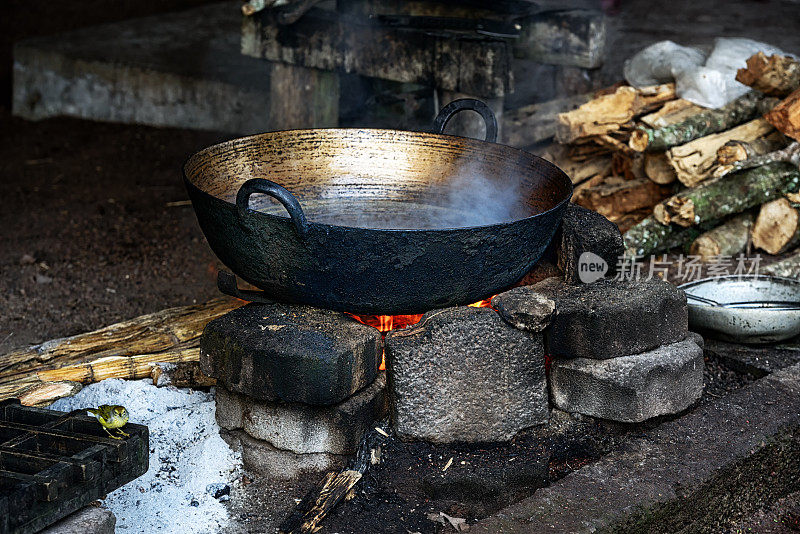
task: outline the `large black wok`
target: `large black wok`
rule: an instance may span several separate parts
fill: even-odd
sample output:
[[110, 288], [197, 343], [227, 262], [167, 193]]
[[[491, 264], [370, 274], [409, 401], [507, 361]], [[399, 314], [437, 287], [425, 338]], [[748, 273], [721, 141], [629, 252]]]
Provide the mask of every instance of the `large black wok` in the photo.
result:
[[[184, 168], [185, 183], [201, 227], [214, 253], [237, 275], [263, 290], [267, 298], [363, 314], [409, 314], [447, 306], [468, 304], [488, 297], [520, 280], [538, 260], [555, 233], [572, 192], [571, 180], [553, 164], [523, 151], [491, 142], [438, 134], [372, 129], [315, 129], [272, 132], [229, 141], [203, 150], [190, 158]], [[497, 127], [490, 110], [477, 100], [462, 100], [445, 107], [434, 125], [440, 132], [450, 117], [464, 107], [479, 111], [487, 121], [487, 138], [493, 142]], [[229, 292], [236, 292], [235, 281], [220, 279]]]

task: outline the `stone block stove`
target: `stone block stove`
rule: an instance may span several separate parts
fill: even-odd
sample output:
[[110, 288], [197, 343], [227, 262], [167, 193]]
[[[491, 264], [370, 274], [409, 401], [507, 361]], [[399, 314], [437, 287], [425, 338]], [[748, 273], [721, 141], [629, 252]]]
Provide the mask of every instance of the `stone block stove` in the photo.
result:
[[[246, 469], [279, 479], [341, 467], [358, 451], [360, 441], [388, 414], [397, 438], [435, 443], [506, 443], [521, 431], [546, 424], [553, 408], [612, 421], [637, 422], [687, 409], [699, 398], [703, 388], [702, 340], [688, 332], [685, 295], [669, 283], [658, 280], [634, 282], [605, 278], [586, 285], [579, 280], [580, 256], [589, 251], [613, 266], [623, 247], [617, 227], [600, 216], [571, 204], [550, 250], [523, 283], [482, 303], [430, 311], [422, 316], [363, 317], [305, 306], [285, 304], [249, 304], [211, 322], [205, 329], [201, 347], [202, 371], [218, 379], [217, 418], [225, 437], [241, 448]], [[391, 329], [395, 321], [408, 327]]]

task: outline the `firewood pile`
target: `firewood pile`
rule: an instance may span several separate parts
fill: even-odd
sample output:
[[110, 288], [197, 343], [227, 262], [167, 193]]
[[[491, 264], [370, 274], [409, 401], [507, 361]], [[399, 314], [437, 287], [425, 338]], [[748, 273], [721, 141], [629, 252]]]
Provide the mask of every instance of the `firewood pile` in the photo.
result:
[[[793, 58], [759, 53], [747, 59], [747, 67], [739, 70], [736, 79], [754, 89], [719, 109], [704, 109], [676, 96], [674, 84], [637, 88], [625, 85], [614, 86], [578, 108], [559, 115], [554, 144], [542, 155], [570, 174], [575, 186], [574, 202], [609, 217], [624, 233], [629, 256], [647, 256], [679, 247], [707, 261], [753, 249], [769, 254], [781, 254], [800, 246], [800, 119], [800, 64]], [[792, 274], [793, 270], [785, 270], [774, 274]], [[799, 258], [786, 266], [800, 265]]]

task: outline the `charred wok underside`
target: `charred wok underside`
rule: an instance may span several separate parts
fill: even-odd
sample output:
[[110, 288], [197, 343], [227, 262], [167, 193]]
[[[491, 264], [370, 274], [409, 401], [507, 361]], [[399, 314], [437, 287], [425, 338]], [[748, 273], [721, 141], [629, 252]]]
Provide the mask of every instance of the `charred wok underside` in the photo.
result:
[[[488, 297], [518, 280], [535, 264], [553, 236], [572, 191], [570, 182], [564, 173], [551, 164], [521, 150], [482, 141], [435, 134], [385, 130], [330, 129], [274, 132], [231, 141], [210, 147], [192, 157], [185, 166], [185, 181], [201, 226], [214, 252], [232, 271], [278, 300], [308, 304], [357, 313], [401, 314], [422, 312], [433, 308], [470, 303]], [[240, 195], [237, 210], [237, 194], [244, 183], [255, 178], [267, 179], [288, 190], [300, 206], [287, 205], [293, 218], [286, 217], [286, 208], [267, 195]]]

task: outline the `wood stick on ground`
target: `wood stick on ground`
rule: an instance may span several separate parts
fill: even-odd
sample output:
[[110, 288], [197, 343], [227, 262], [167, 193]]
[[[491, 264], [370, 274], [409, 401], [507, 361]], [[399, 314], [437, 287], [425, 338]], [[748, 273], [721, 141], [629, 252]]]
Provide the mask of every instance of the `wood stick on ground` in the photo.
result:
[[714, 226], [714, 222], [696, 227], [690, 227], [686, 228], [675, 225], [664, 225], [657, 221], [653, 216], [649, 216], [630, 228], [623, 237], [627, 256], [647, 256], [686, 245], [698, 237], [702, 233], [703, 228], [708, 229]]
[[209, 377], [203, 373], [200, 367], [199, 361], [176, 362], [175, 363], [165, 362], [159, 362], [154, 364], [150, 364], [150, 376], [155, 386], [161, 387], [170, 385], [181, 388], [204, 388], [211, 387], [216, 385], [216, 379]]
[[720, 165], [713, 173], [714, 178], [721, 178], [729, 174], [746, 169], [755, 168], [772, 163], [783, 162], [791, 164], [800, 167], [800, 142], [795, 142], [784, 148], [745, 160], [735, 162], [729, 165]]
[[763, 204], [754, 225], [752, 238], [754, 246], [770, 254], [779, 254], [786, 251], [800, 243], [800, 211], [785, 197]]
[[40, 382], [29, 386], [17, 392], [14, 396], [19, 399], [22, 405], [29, 406], [43, 407], [51, 404], [61, 398], [73, 396], [79, 392], [83, 387], [80, 383], [72, 381], [58, 381], [54, 382]]
[[199, 340], [188, 342], [180, 347], [152, 354], [145, 354], [133, 356], [113, 356], [101, 358], [90, 362], [48, 370], [39, 371], [35, 374], [41, 381], [53, 381], [68, 380], [88, 384], [111, 378], [132, 379], [138, 379], [151, 377], [151, 364], [161, 362], [176, 362], [199, 361]]
[[799, 251], [777, 262], [762, 268], [760, 272], [764, 274], [775, 276], [800, 279], [800, 251]]
[[779, 131], [795, 140], [800, 140], [800, 89], [797, 89], [779, 103], [772, 109], [763, 116], [768, 121]]
[[212, 320], [246, 303], [235, 299], [221, 298], [203, 304], [166, 309], [155, 313], [144, 315], [90, 332], [70, 337], [48, 341], [38, 345], [10, 352], [0, 357], [0, 380], [38, 370], [52, 369], [106, 356], [128, 356], [154, 353], [170, 349], [190, 340], [199, 338], [205, 325]]
[[680, 122], [660, 128], [638, 128], [632, 132], [629, 142], [629, 146], [636, 151], [664, 151], [675, 146], [681, 145], [701, 137], [726, 130], [753, 119], [771, 109], [776, 104], [777, 100], [757, 92], [749, 92], [719, 109], [709, 109], [688, 118]]
[[42, 383], [39, 379], [34, 376], [25, 376], [10, 380], [0, 383], [0, 400], [17, 397], [22, 391], [31, 386]]
[[665, 153], [659, 152], [653, 153], [646, 153], [644, 159], [644, 172], [647, 177], [655, 183], [664, 185], [672, 183], [677, 180], [677, 175], [674, 169], [670, 164]]
[[669, 162], [675, 170], [678, 180], [688, 187], [694, 187], [711, 176], [711, 174], [717, 163], [717, 151], [726, 143], [731, 140], [738, 140], [748, 142], [764, 137], [773, 131], [772, 125], [762, 118], [758, 118], [726, 131], [702, 137], [680, 146], [674, 147], [667, 152], [667, 157]]
[[654, 208], [654, 217], [663, 224], [676, 224], [687, 227], [733, 215], [777, 198], [787, 193], [797, 192], [800, 188], [800, 170], [795, 166], [785, 163], [773, 163], [726, 176], [684, 191], [668, 199]]
[[666, 102], [675, 99], [674, 84], [666, 84], [658, 86], [638, 89], [628, 86], [619, 87], [614, 93], [600, 96], [582, 105], [575, 110], [559, 114], [556, 128], [555, 137], [558, 142], [564, 144], [570, 143], [582, 138], [606, 134], [620, 129], [622, 125], [631, 121], [634, 117]]
[[721, 225], [700, 235], [692, 244], [690, 248], [690, 254], [700, 256], [701, 262], [709, 262], [720, 256], [733, 256], [744, 251], [750, 239], [750, 234], [753, 223], [753, 215], [749, 213], [743, 213], [727, 221]]
[[737, 70], [736, 80], [743, 84], [768, 95], [782, 97], [789, 94], [800, 86], [800, 63], [791, 57], [778, 55], [767, 56], [761, 51], [747, 59], [746, 67]]
[[787, 147], [787, 140], [781, 133], [776, 131], [769, 135], [747, 142], [739, 140], [730, 140], [717, 150], [717, 165], [730, 165], [738, 161], [743, 161]]
[[[295, 511], [279, 528], [280, 534], [303, 534], [316, 532], [325, 516], [341, 501], [361, 478], [363, 473], [353, 470], [345, 470], [337, 474], [333, 472], [328, 473], [322, 481], [310, 491], [297, 507]], [[304, 509], [308, 509], [303, 513], [298, 513]], [[312, 501], [313, 505], [309, 507]]]

